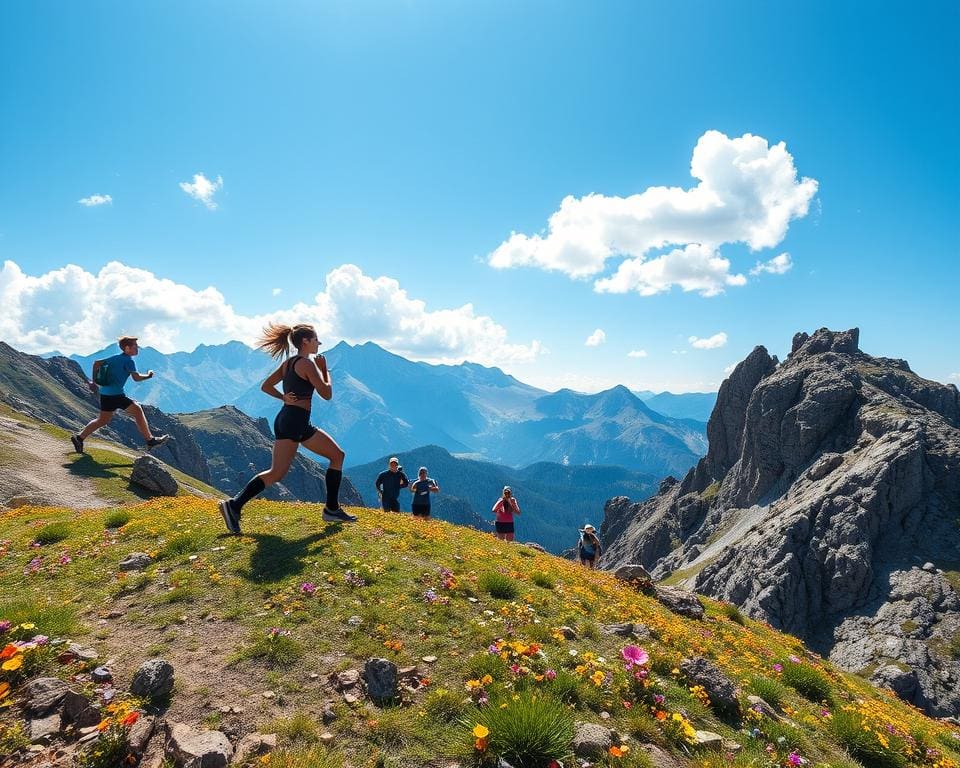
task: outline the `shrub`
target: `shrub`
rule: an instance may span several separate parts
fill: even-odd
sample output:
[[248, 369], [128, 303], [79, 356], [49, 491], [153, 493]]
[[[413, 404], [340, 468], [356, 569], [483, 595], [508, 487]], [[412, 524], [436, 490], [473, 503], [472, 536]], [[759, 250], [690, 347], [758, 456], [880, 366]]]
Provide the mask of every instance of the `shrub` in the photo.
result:
[[573, 674], [565, 670], [558, 670], [554, 679], [543, 684], [543, 689], [560, 702], [577, 705], [581, 701], [580, 692], [580, 678]]
[[[566, 706], [552, 698], [534, 696], [524, 693], [516, 699], [510, 698], [490, 704], [478, 713], [477, 722], [489, 728], [488, 752], [502, 758], [517, 768], [541, 768], [551, 760], [561, 760], [569, 755], [569, 746], [574, 734], [573, 719]], [[471, 722], [466, 722], [469, 740], [473, 741], [472, 730], [475, 724]]]
[[837, 741], [841, 745], [856, 759], [869, 768], [903, 768], [908, 763], [902, 755], [883, 747], [876, 735], [871, 729], [865, 729], [860, 717], [854, 713], [843, 709], [836, 709], [829, 722], [829, 730]]
[[424, 707], [428, 717], [436, 722], [447, 723], [458, 721], [464, 716], [468, 706], [463, 697], [444, 688], [440, 688], [431, 692], [426, 699]]
[[731, 621], [742, 626], [746, 626], [746, 621], [744, 616], [738, 607], [732, 604], [723, 604], [720, 609], [721, 614], [723, 615]]
[[813, 702], [831, 701], [832, 691], [830, 681], [819, 671], [805, 664], [787, 661], [783, 666], [782, 677], [783, 682], [793, 688], [804, 697]]
[[104, 519], [104, 527], [108, 529], [115, 529], [123, 527], [130, 521], [131, 517], [130, 513], [127, 510], [119, 509], [107, 513]]
[[649, 743], [656, 744], [660, 746], [666, 746], [666, 741], [660, 728], [654, 717], [647, 712], [641, 710], [635, 712], [628, 722], [628, 730], [631, 736], [641, 743]]
[[82, 754], [77, 762], [79, 768], [114, 768], [124, 762], [128, 753], [127, 732], [123, 726], [112, 725], [93, 743], [89, 750]]
[[554, 589], [556, 582], [554, 576], [542, 571], [533, 571], [530, 575], [531, 581], [536, 585], [549, 590]]
[[496, 572], [486, 572], [479, 577], [478, 586], [493, 597], [498, 599], [511, 600], [517, 597], [519, 591], [514, 580], [507, 576]]
[[56, 522], [47, 525], [40, 529], [35, 537], [35, 542], [41, 545], [48, 545], [60, 542], [69, 538], [71, 532], [69, 524], [65, 522]]
[[787, 693], [787, 689], [777, 681], [763, 676], [750, 677], [749, 687], [750, 691], [764, 700], [774, 708], [781, 709], [783, 701]]

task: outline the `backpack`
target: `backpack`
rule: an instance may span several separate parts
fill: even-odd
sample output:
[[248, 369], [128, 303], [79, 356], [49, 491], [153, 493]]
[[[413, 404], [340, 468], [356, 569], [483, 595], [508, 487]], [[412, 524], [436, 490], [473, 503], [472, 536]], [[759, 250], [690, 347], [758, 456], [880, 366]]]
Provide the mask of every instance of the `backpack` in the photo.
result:
[[101, 362], [94, 378], [94, 383], [100, 386], [105, 386], [111, 384], [111, 373], [110, 358]]

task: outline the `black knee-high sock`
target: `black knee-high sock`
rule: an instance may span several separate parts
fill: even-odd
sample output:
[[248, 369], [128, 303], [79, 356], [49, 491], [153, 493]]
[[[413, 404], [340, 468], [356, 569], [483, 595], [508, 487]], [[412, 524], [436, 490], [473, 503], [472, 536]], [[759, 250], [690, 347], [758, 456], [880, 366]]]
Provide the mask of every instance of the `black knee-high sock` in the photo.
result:
[[231, 500], [238, 511], [246, 504], [246, 503], [259, 494], [264, 491], [266, 487], [264, 482], [259, 475], [251, 479], [240, 493]]
[[332, 510], [339, 509], [339, 493], [342, 477], [342, 471], [335, 469], [328, 469], [326, 473], [326, 491], [327, 497], [326, 504], [327, 508]]

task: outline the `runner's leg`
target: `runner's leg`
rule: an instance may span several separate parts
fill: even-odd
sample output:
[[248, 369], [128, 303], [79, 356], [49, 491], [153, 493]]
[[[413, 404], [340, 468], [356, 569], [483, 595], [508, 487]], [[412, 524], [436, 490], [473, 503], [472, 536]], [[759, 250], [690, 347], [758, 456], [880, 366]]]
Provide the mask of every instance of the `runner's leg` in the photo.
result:
[[85, 440], [87, 437], [98, 429], [110, 422], [114, 416], [114, 411], [100, 411], [98, 417], [87, 424], [78, 436], [81, 440]]
[[134, 418], [138, 430], [146, 441], [150, 441], [153, 437], [149, 427], [143, 410], [139, 403], [134, 402], [125, 409], [125, 412]]

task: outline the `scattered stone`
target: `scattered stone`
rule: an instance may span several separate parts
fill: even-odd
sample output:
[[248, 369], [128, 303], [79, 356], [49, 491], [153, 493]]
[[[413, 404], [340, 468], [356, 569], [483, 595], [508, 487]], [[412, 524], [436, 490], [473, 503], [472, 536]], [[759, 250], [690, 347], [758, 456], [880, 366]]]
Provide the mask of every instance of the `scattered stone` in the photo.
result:
[[702, 619], [704, 615], [704, 606], [695, 594], [678, 588], [658, 585], [654, 590], [656, 599], [675, 613], [689, 618]]
[[548, 554], [546, 549], [538, 543], [534, 542], [525, 542], [524, 545], [541, 553]]
[[693, 684], [703, 686], [709, 698], [711, 706], [718, 715], [738, 720], [741, 714], [737, 687], [729, 677], [715, 664], [707, 659], [699, 657], [682, 660], [679, 666], [680, 670]]
[[64, 697], [62, 704], [60, 728], [64, 729], [70, 724], [76, 729], [80, 729], [95, 726], [102, 720], [102, 714], [99, 708], [93, 705], [87, 697], [70, 689]]
[[323, 732], [319, 737], [320, 743], [326, 746], [332, 744], [335, 739], [334, 734], [327, 732]]
[[780, 716], [772, 706], [759, 696], [753, 695], [747, 695], [747, 701], [752, 706], [750, 707], [766, 717], [776, 721], [781, 720]]
[[370, 699], [376, 703], [381, 704], [393, 702], [397, 697], [398, 671], [397, 666], [392, 662], [383, 658], [370, 658], [365, 664], [363, 675], [367, 686], [367, 693]]
[[577, 632], [572, 628], [565, 625], [558, 628], [558, 631], [562, 634], [566, 640], [576, 640], [578, 636]]
[[75, 643], [68, 644], [67, 652], [71, 654], [76, 660], [87, 662], [95, 661], [99, 656], [98, 652], [93, 649], [85, 647]]
[[355, 687], [360, 682], [360, 674], [358, 670], [352, 669], [341, 672], [336, 674], [336, 685], [341, 691]]
[[135, 696], [151, 699], [161, 699], [167, 696], [172, 692], [174, 684], [174, 670], [171, 664], [163, 659], [155, 658], [144, 662], [135, 674], [131, 683], [130, 690]]
[[398, 673], [398, 678], [401, 680], [408, 680], [412, 678], [418, 678], [419, 676], [418, 670], [416, 666], [406, 666], [408, 667], [399, 668]]
[[271, 690], [266, 690], [261, 694], [263, 698], [267, 700], [271, 700], [276, 697], [276, 693]]
[[630, 563], [619, 567], [613, 572], [616, 578], [626, 582], [630, 582], [638, 580], [647, 582], [652, 581], [652, 575], [640, 564]]
[[112, 681], [112, 672], [107, 668], [103, 666], [94, 669], [91, 673], [91, 678], [94, 683], [106, 683]]
[[735, 754], [739, 753], [742, 749], [742, 745], [735, 741], [730, 739], [725, 739], [722, 745], [724, 751], [731, 754]]
[[135, 552], [128, 554], [118, 565], [120, 571], [132, 571], [145, 569], [152, 564], [152, 559], [149, 554], [141, 552]]
[[38, 678], [24, 685], [24, 698], [27, 711], [36, 716], [42, 716], [59, 706], [69, 689], [66, 683], [56, 678]]
[[431, 664], [436, 662], [438, 657], [431, 655], [428, 656], [426, 656], [422, 657], [422, 661], [426, 663], [430, 663]]
[[611, 717], [610, 713], [606, 711], [602, 711], [598, 714], [602, 720], [609, 720]]
[[179, 485], [173, 476], [159, 460], [150, 455], [144, 455], [137, 458], [134, 462], [129, 482], [139, 485], [149, 491], [162, 496], [176, 496], [179, 489]]
[[310, 677], [311, 680], [315, 680], [319, 679], [320, 675], [317, 673], [310, 673], [309, 677]]
[[622, 637], [632, 637], [634, 624], [627, 622], [629, 623], [618, 623], [605, 625], [601, 625], [600, 628], [601, 633], [604, 634]]
[[923, 564], [922, 570], [929, 572], [934, 573], [938, 570], [937, 569], [934, 563], [928, 561]]
[[589, 758], [602, 757], [609, 752], [610, 747], [614, 745], [613, 733], [606, 727], [594, 723], [576, 722], [575, 727], [575, 732], [572, 744], [573, 753], [578, 757]]
[[347, 619], [347, 624], [351, 626], [360, 626], [362, 623], [362, 618], [358, 616], [354, 615]]
[[343, 697], [345, 704], [351, 705], [355, 704], [359, 702], [359, 696], [351, 693], [344, 693]]
[[186, 725], [174, 722], [167, 724], [167, 737], [165, 745], [166, 756], [172, 760], [178, 768], [227, 768], [233, 755], [233, 749], [227, 736], [219, 731], [196, 732]]
[[60, 731], [61, 720], [59, 713], [54, 713], [43, 717], [39, 717], [29, 721], [29, 730], [31, 742], [35, 744], [48, 744]]
[[232, 762], [235, 765], [241, 765], [250, 758], [263, 756], [272, 753], [276, 748], [277, 742], [277, 738], [276, 734], [269, 734], [251, 733], [243, 737], [239, 742], [236, 747]]
[[713, 732], [702, 730], [695, 730], [695, 744], [705, 749], [719, 751], [723, 748], [724, 740], [722, 736]]
[[128, 747], [133, 754], [138, 757], [144, 753], [153, 735], [156, 723], [156, 717], [148, 715], [141, 715], [131, 727], [128, 733]]
[[677, 761], [672, 755], [653, 744], [641, 744], [638, 748], [647, 755], [653, 768], [683, 768], [683, 764]]
[[323, 710], [321, 717], [324, 724], [328, 725], [337, 719], [337, 715], [331, 703], [326, 703]]

